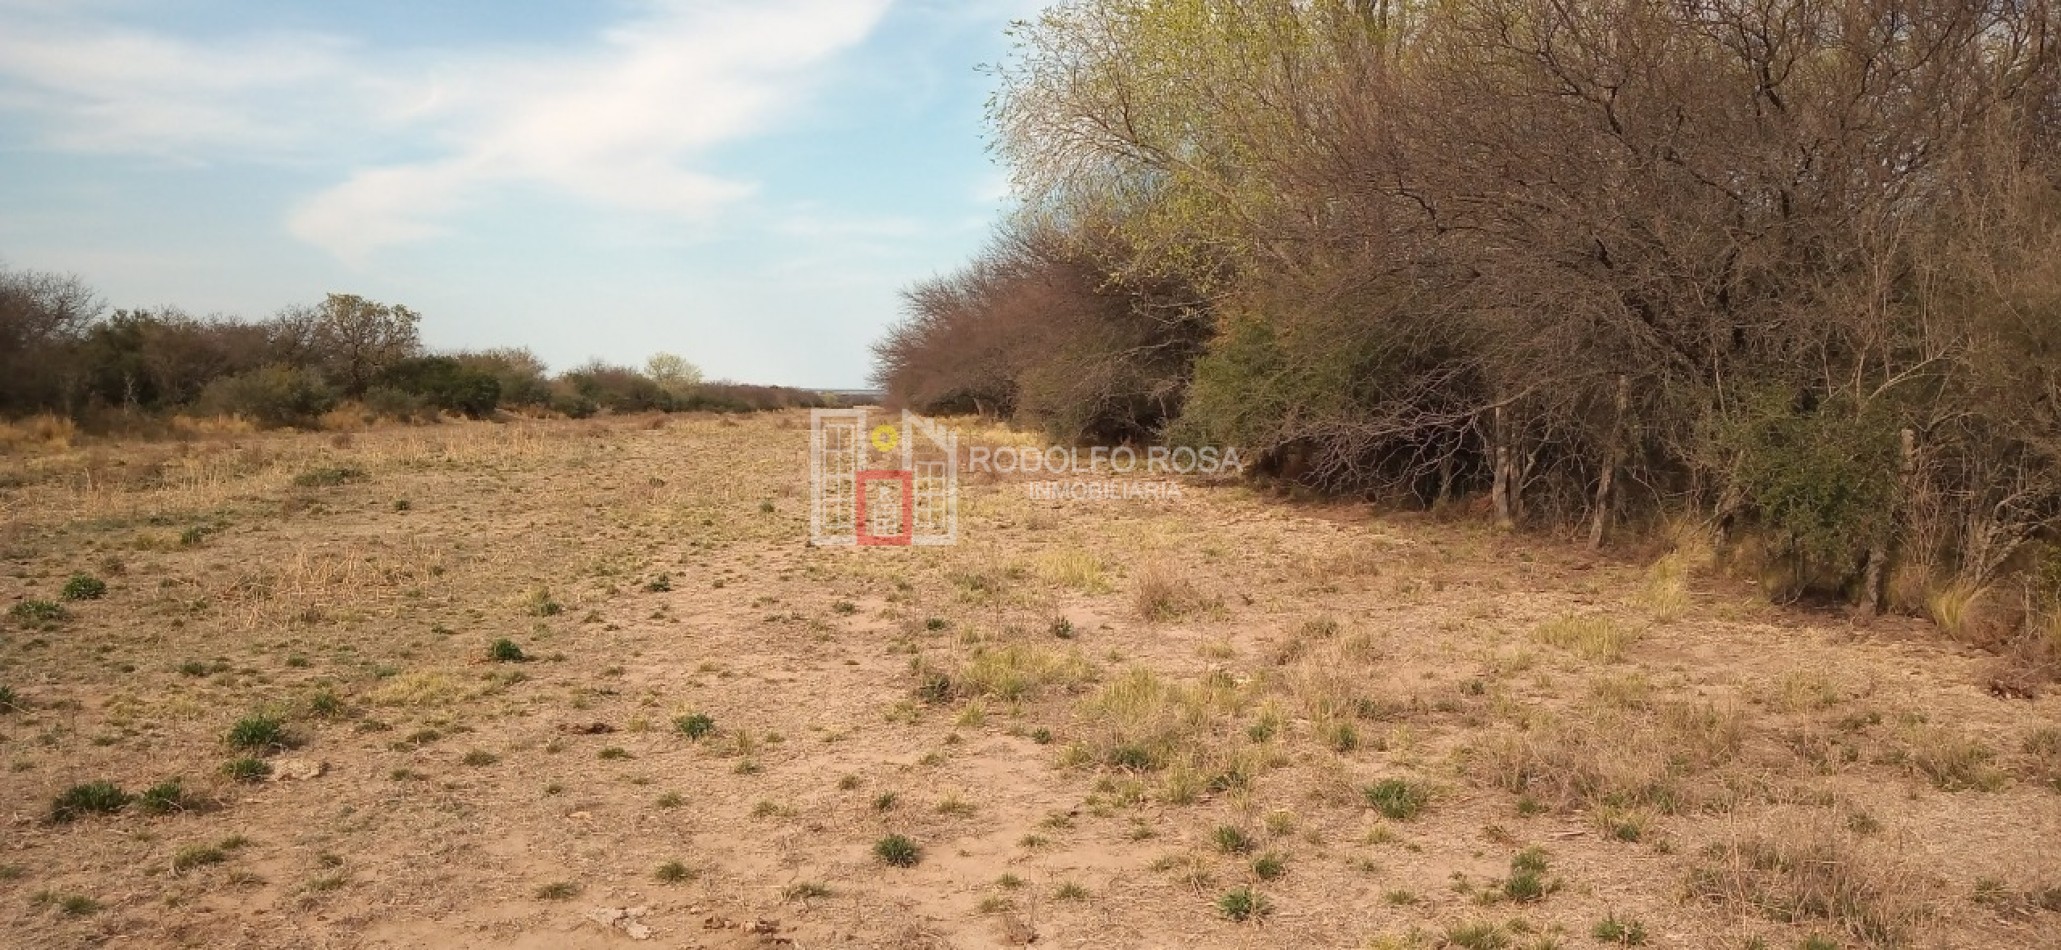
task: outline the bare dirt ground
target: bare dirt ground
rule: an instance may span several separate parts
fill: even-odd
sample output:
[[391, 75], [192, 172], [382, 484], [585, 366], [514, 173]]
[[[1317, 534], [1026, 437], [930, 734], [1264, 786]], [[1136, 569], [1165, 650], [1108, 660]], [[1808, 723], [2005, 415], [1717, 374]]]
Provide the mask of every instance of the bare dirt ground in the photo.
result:
[[[358, 433], [242, 436], [0, 456], [1, 624], [0, 709], [0, 945], [277, 947], [1240, 946], [1660, 947], [2061, 946], [2061, 696], [1998, 698], [1985, 688], [1989, 659], [1906, 619], [1853, 628], [1843, 616], [1770, 608], [1682, 553], [1656, 566], [1460, 523], [1287, 503], [1241, 486], [1193, 486], [1176, 501], [1043, 502], [1009, 482], [968, 480], [956, 548], [822, 550], [807, 546], [807, 416], [439, 425]], [[60, 795], [104, 779], [122, 795]]]

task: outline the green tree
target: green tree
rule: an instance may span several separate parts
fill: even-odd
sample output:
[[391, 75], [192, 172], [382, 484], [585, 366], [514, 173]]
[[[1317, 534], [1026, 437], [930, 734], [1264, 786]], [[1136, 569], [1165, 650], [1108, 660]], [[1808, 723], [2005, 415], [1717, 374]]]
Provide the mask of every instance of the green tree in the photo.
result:
[[684, 396], [703, 383], [703, 374], [699, 368], [681, 356], [667, 352], [660, 352], [650, 357], [646, 364], [646, 375], [675, 397]]
[[403, 306], [383, 304], [350, 294], [329, 294], [321, 304], [288, 318], [305, 323], [307, 342], [313, 362], [350, 397], [362, 396], [383, 372], [420, 351], [419, 314]]

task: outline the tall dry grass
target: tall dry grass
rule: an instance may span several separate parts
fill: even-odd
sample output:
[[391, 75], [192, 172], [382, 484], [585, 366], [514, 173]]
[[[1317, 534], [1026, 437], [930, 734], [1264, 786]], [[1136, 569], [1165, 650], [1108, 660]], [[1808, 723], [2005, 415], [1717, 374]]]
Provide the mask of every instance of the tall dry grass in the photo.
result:
[[1686, 889], [1692, 899], [1753, 911], [1783, 923], [1826, 923], [1852, 940], [1871, 947], [1903, 947], [1926, 914], [1924, 895], [1928, 882], [1883, 845], [1852, 832], [1834, 815], [1823, 811], [1774, 811], [1702, 850], [1689, 874]]

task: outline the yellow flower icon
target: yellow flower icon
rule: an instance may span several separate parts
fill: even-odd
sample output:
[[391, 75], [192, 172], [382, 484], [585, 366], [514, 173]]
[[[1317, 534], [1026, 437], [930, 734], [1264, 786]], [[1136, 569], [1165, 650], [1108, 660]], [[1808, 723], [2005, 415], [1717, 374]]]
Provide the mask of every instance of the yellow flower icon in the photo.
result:
[[876, 450], [885, 453], [894, 451], [898, 445], [900, 436], [898, 427], [890, 424], [883, 424], [874, 428], [871, 433], [871, 441]]

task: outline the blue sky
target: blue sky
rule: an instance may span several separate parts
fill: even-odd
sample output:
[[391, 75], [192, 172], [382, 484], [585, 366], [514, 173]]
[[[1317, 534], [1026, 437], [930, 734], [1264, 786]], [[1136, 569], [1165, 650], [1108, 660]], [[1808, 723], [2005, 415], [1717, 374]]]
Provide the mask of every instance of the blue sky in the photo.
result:
[[408, 305], [424, 313], [424, 339], [435, 348], [526, 345], [559, 369], [596, 357], [632, 364], [661, 349], [687, 355], [712, 377], [822, 387], [860, 386], [867, 374], [868, 345], [896, 315], [902, 286], [958, 265], [978, 247], [1006, 204], [1006, 177], [985, 151], [981, 113], [992, 84], [977, 68], [1003, 58], [1007, 22], [1034, 14], [1038, 0], [353, 0], [0, 0], [0, 263], [80, 274], [117, 307], [177, 305], [191, 312], [261, 316], [334, 290]]

